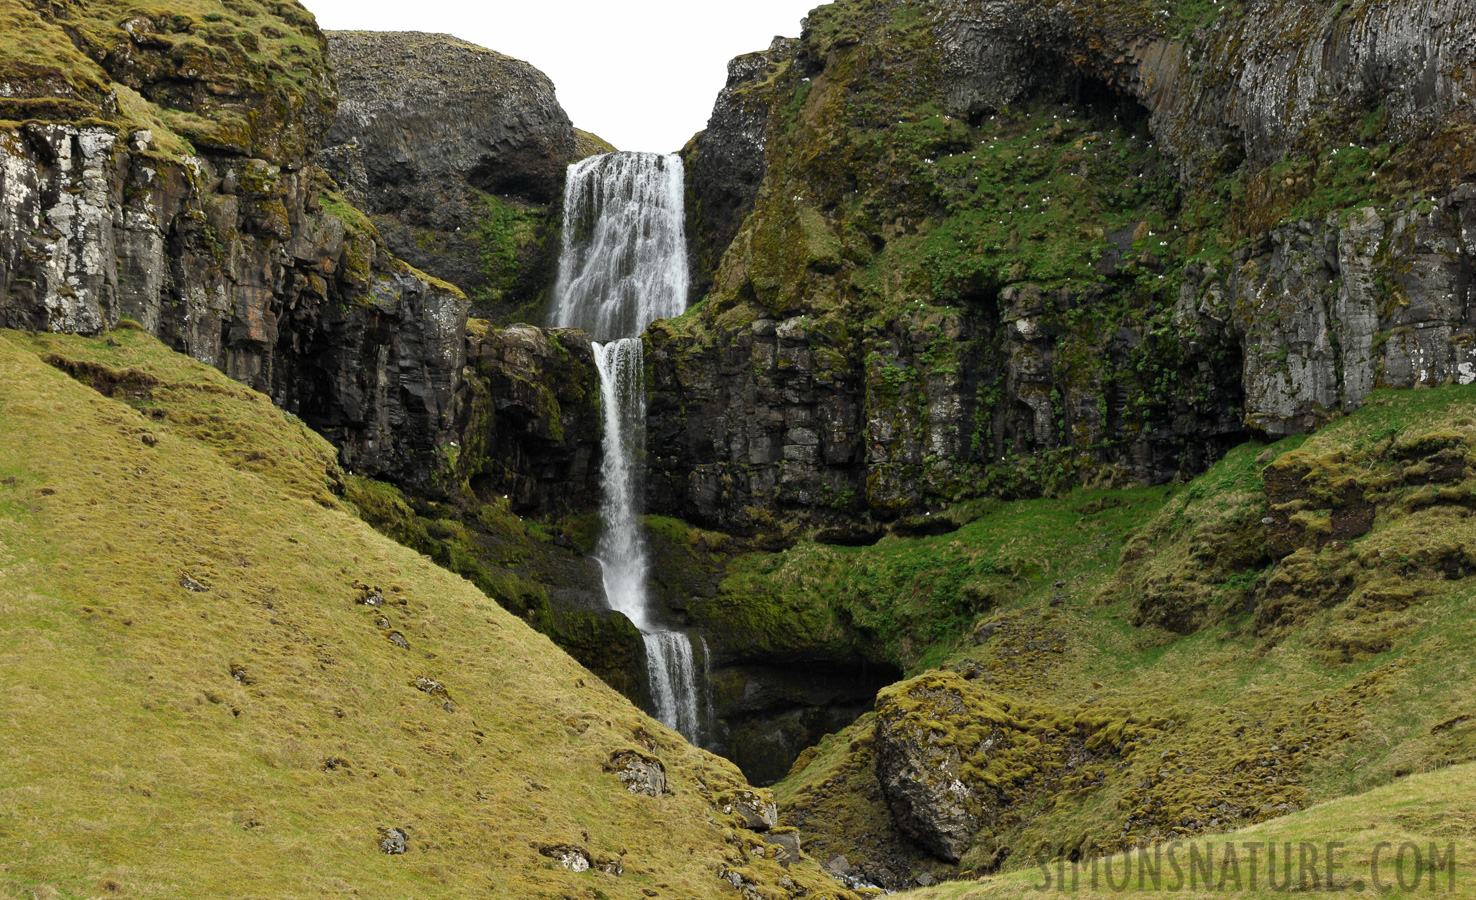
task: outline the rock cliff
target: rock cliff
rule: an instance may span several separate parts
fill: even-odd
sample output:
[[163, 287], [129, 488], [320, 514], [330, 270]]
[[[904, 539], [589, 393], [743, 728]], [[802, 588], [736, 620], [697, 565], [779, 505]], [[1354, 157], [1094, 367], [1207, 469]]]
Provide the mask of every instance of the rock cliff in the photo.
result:
[[[386, 254], [371, 226], [339, 197], [311, 161], [332, 118], [334, 95], [321, 37], [310, 15], [294, 4], [202, 17], [157, 15], [117, 19], [99, 3], [79, 10], [41, 5], [26, 24], [41, 39], [79, 44], [82, 53], [55, 52], [52, 96], [10, 102], [11, 115], [29, 119], [0, 130], [0, 324], [14, 328], [93, 334], [131, 318], [174, 347], [266, 393], [335, 441], [348, 466], [433, 490], [448, 473], [443, 450], [454, 443], [463, 391], [465, 299], [454, 287], [428, 279]], [[6, 69], [7, 97], [38, 89], [23, 70]], [[78, 106], [86, 88], [99, 98], [87, 109]]]
[[444, 34], [356, 32], [328, 32], [328, 49], [340, 92], [339, 108], [320, 159], [344, 187], [347, 195], [369, 213], [393, 254], [464, 289], [473, 300], [477, 313], [500, 319], [537, 301], [551, 283], [558, 250], [557, 217], [566, 165], [582, 155], [576, 132], [556, 98], [552, 81], [531, 65]]
[[[728, 246], [694, 313], [652, 330], [652, 506], [723, 528], [761, 530], [774, 514], [820, 523], [911, 514], [980, 490], [1013, 497], [1086, 481], [1161, 481], [1198, 472], [1244, 436], [1298, 434], [1358, 405], [1372, 389], [1470, 380], [1471, 206], [1476, 160], [1469, 75], [1476, 60], [1471, 3], [1235, 4], [1222, 10], [1066, 0], [1035, 4], [957, 0], [927, 6], [884, 0], [846, 0], [815, 10], [797, 43], [736, 60], [707, 130], [688, 148], [697, 256]], [[762, 179], [747, 177], [762, 154]]]
[[[513, 493], [520, 509], [547, 511], [588, 504], [598, 441], [588, 349], [573, 341], [575, 361], [556, 339], [531, 330], [466, 332], [470, 304], [460, 289], [403, 263], [397, 253], [415, 253], [476, 289], [485, 287], [456, 258], [405, 240], [398, 214], [408, 209], [466, 214], [472, 256], [486, 257], [489, 215], [503, 210], [498, 238], [542, 253], [546, 204], [557, 199], [576, 138], [545, 77], [525, 64], [444, 36], [338, 35], [333, 40], [354, 63], [339, 66], [351, 96], [333, 125], [337, 96], [324, 38], [307, 12], [294, 5], [193, 16], [116, 17], [103, 3], [80, 9], [39, 6], [17, 22], [45, 48], [45, 79], [19, 61], [6, 61], [0, 141], [0, 326], [95, 335], [129, 318], [178, 349], [262, 391], [336, 443], [346, 468], [435, 496], [454, 494], [473, 476], [486, 492]], [[529, 283], [538, 282], [551, 259], [528, 265], [514, 253], [505, 267]], [[429, 123], [443, 119], [463, 129], [444, 141]], [[476, 90], [448, 80], [453, 73], [479, 72]], [[370, 221], [354, 202], [392, 211]], [[320, 155], [324, 138], [343, 142]], [[330, 165], [345, 190], [317, 165]]]

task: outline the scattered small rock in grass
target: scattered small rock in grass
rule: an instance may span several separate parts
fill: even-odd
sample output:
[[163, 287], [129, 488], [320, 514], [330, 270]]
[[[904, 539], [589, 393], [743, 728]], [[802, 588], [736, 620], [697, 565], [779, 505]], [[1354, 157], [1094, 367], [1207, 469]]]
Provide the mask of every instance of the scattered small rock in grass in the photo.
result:
[[422, 676], [418, 676], [411, 684], [421, 691], [439, 697], [448, 697], [448, 692], [444, 684], [436, 680]]
[[233, 678], [244, 685], [249, 685], [254, 683], [255, 679], [251, 676], [243, 665], [239, 663], [232, 663], [229, 668], [230, 673]]
[[360, 586], [360, 593], [357, 603], [375, 608], [379, 608], [385, 605], [385, 599], [382, 590], [376, 586]]
[[541, 854], [557, 861], [572, 872], [579, 873], [588, 871], [592, 868], [617, 877], [623, 874], [624, 868], [623, 861], [617, 856], [606, 854], [592, 854], [580, 846], [568, 844], [544, 844], [535, 842], [532, 846]]
[[381, 828], [379, 832], [380, 839], [379, 846], [382, 852], [389, 855], [404, 855], [408, 849], [408, 834], [400, 828]]
[[179, 581], [180, 586], [189, 592], [198, 593], [208, 592], [210, 590], [209, 586], [199, 581], [185, 573], [181, 573]]
[[632, 751], [620, 751], [612, 756], [607, 769], [614, 772], [630, 793], [658, 797], [666, 792], [667, 780], [664, 765], [659, 759]]
[[389, 642], [402, 649], [409, 649], [410, 645], [403, 635], [398, 631], [391, 631], [386, 637]]

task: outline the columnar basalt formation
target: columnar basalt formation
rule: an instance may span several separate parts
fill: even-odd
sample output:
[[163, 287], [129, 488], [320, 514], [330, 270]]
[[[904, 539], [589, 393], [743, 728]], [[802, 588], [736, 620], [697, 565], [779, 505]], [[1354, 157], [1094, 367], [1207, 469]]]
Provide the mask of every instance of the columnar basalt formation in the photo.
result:
[[319, 31], [300, 7], [284, 6], [281, 12], [249, 19], [197, 22], [187, 17], [135, 17], [124, 22], [38, 19], [37, 29], [72, 33], [91, 54], [58, 68], [56, 93], [71, 96], [79, 83], [109, 86], [93, 125], [65, 121], [85, 111], [23, 107], [62, 121], [33, 121], [3, 129], [0, 148], [0, 323], [8, 327], [94, 335], [128, 318], [180, 350], [264, 392], [336, 441], [349, 466], [431, 490], [449, 473], [442, 450], [455, 441], [462, 400], [466, 300], [454, 288], [425, 278], [385, 253], [371, 226], [336, 195], [311, 162], [332, 117], [334, 97]]

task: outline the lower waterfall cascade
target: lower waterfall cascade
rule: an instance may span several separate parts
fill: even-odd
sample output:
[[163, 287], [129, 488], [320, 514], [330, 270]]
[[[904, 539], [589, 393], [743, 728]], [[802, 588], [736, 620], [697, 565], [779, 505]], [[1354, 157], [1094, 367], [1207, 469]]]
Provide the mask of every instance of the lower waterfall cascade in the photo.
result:
[[552, 319], [555, 327], [578, 327], [591, 333], [600, 382], [603, 435], [601, 531], [596, 548], [607, 605], [626, 616], [641, 632], [646, 653], [650, 695], [656, 717], [692, 742], [700, 743], [711, 703], [705, 692], [708, 652], [702, 641], [700, 659], [688, 634], [662, 626], [652, 611], [648, 587], [650, 559], [642, 530], [646, 397], [642, 332], [654, 319], [682, 314], [686, 306], [687, 264], [684, 233], [683, 170], [680, 157], [646, 153], [612, 153], [585, 160], [570, 167], [565, 196], [563, 244]]

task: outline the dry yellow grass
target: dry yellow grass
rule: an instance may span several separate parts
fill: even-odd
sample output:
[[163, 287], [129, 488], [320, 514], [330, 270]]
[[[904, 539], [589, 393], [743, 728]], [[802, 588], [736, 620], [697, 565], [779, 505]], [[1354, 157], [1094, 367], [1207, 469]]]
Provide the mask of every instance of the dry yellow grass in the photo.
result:
[[[727, 865], [768, 886], [786, 877], [816, 896], [843, 896], [809, 859], [785, 873], [762, 853], [762, 841], [710, 802], [742, 784], [736, 769], [667, 731], [464, 581], [371, 531], [324, 490], [335, 479], [332, 448], [262, 398], [136, 332], [124, 331], [115, 348], [100, 340], [0, 333], [0, 848], [0, 897], [591, 897], [628, 898], [737, 896], [718, 871]], [[622, 749], [639, 749], [664, 759], [674, 793], [658, 799], [629, 794], [603, 766]], [[537, 851], [537, 842], [571, 844], [624, 859], [624, 875], [570, 872]], [[136, 373], [112, 399], [42, 360], [94, 364], [113, 376]], [[379, 828], [407, 831], [410, 852], [394, 857], [379, 852]], [[360, 605], [363, 584], [382, 587], [386, 606]], [[444, 684], [448, 698], [416, 688], [422, 677]], [[202, 594], [181, 586], [184, 576], [210, 589]], [[404, 636], [408, 650], [386, 639], [391, 630]]]

